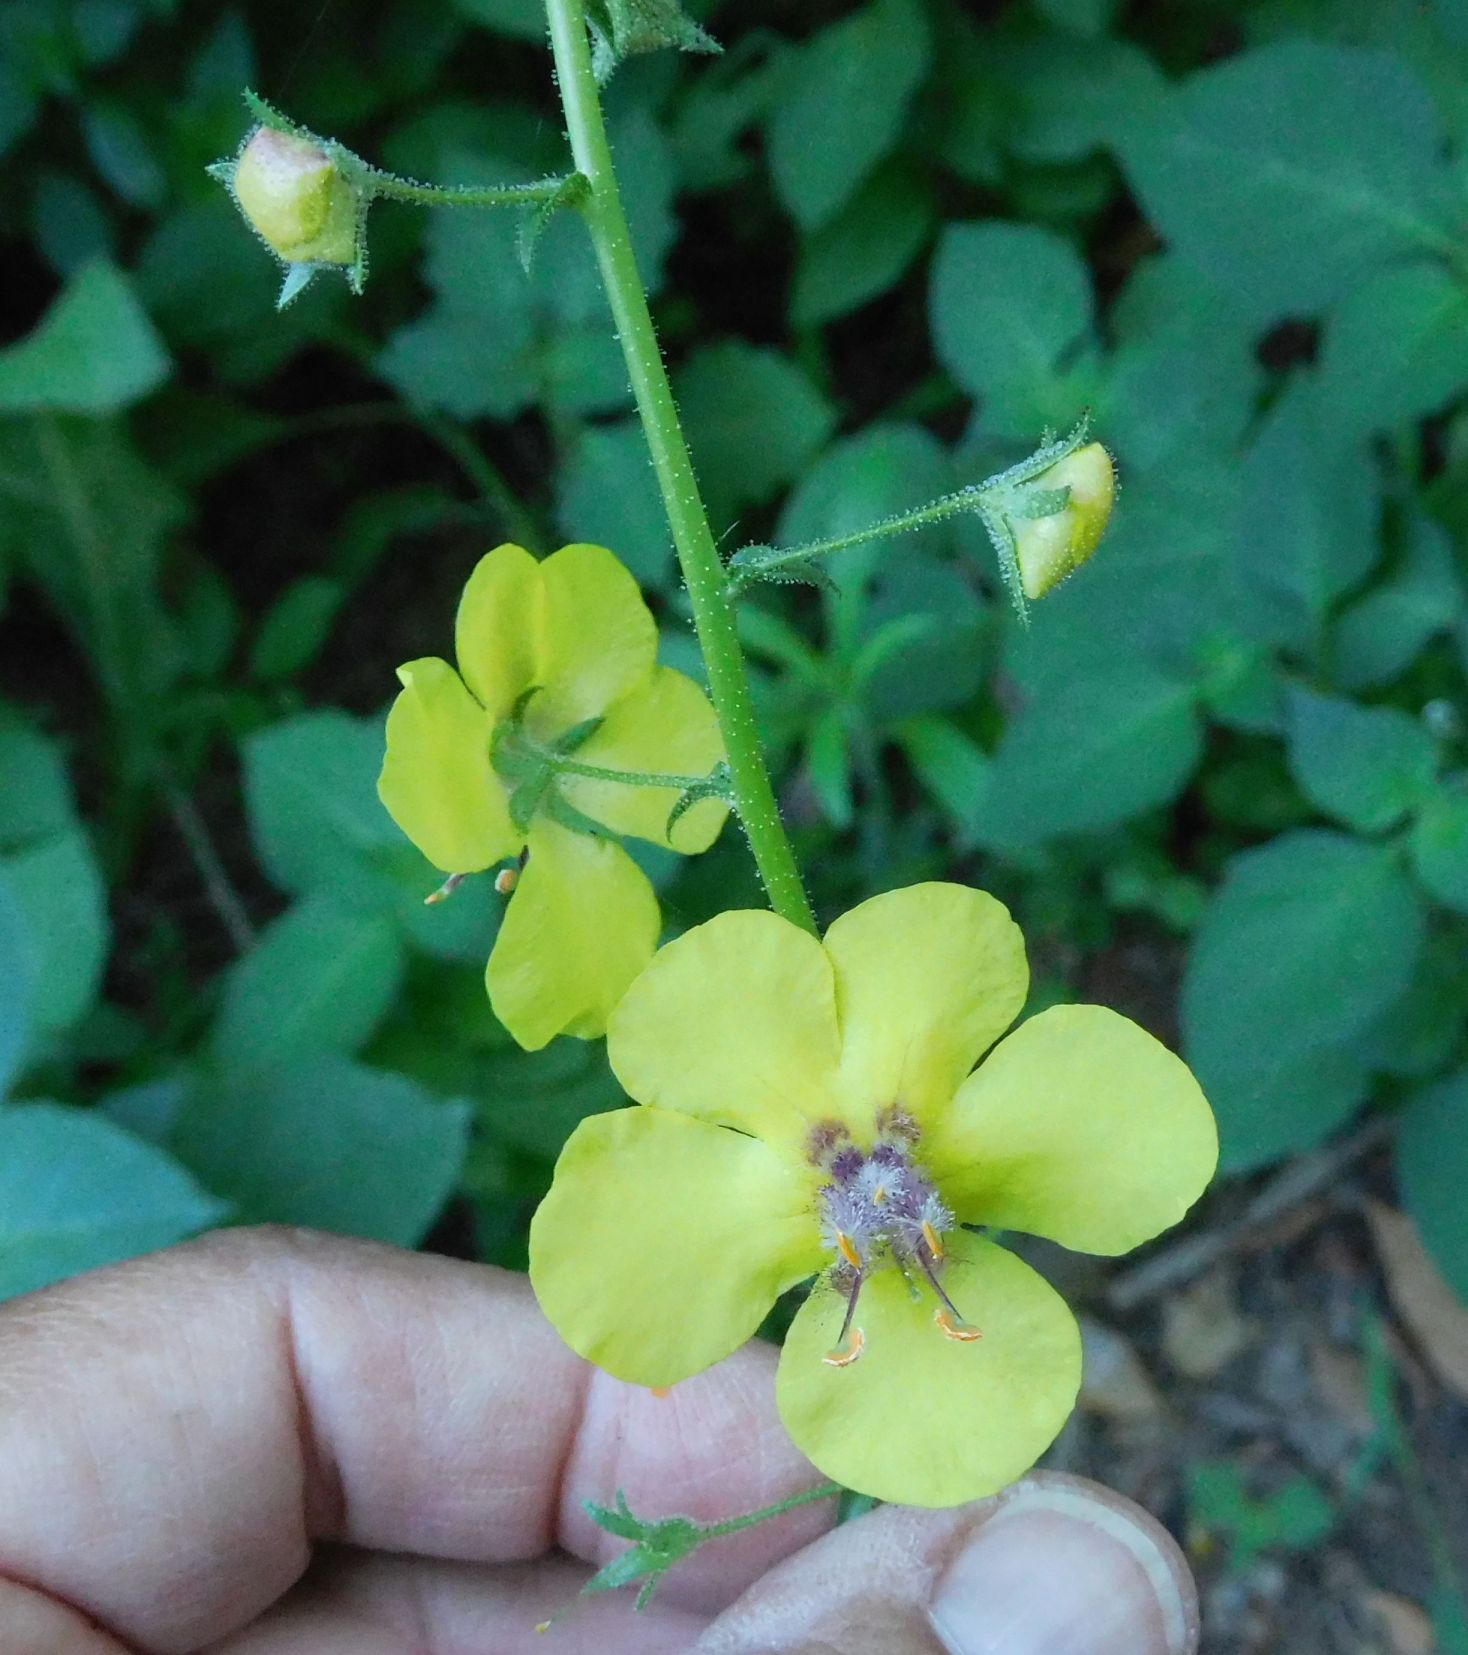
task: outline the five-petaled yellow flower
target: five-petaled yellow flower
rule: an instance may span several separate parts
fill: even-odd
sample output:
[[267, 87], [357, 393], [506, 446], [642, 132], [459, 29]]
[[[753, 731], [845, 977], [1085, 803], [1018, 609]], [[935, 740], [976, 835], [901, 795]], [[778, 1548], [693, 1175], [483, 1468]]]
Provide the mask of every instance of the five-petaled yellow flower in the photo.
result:
[[728, 911], [663, 948], [611, 1016], [609, 1059], [636, 1106], [587, 1118], [570, 1137], [531, 1229], [531, 1277], [544, 1310], [571, 1347], [623, 1380], [666, 1387], [718, 1361], [754, 1333], [777, 1295], [813, 1274], [820, 1278], [794, 1319], [780, 1361], [776, 1395], [793, 1441], [831, 1479], [885, 1500], [939, 1507], [986, 1496], [1024, 1472], [1053, 1440], [1074, 1404], [1081, 1364], [1079, 1329], [1063, 1301], [1032, 1268], [970, 1226], [1029, 1232], [1093, 1254], [1123, 1253], [1178, 1221], [1212, 1177], [1218, 1147], [1212, 1113], [1187, 1066], [1138, 1026], [1101, 1006], [1057, 1006], [1026, 1020], [971, 1071], [1023, 1007], [1029, 981], [1022, 937], [1000, 902], [968, 887], [932, 882], [873, 898], [837, 920], [822, 942], [769, 912]]
[[724, 755], [715, 717], [703, 691], [682, 673], [657, 665], [657, 627], [630, 572], [604, 547], [575, 543], [540, 561], [516, 545], [502, 545], [480, 560], [464, 590], [455, 623], [458, 672], [437, 657], [413, 661], [398, 669], [403, 688], [389, 714], [380, 795], [399, 826], [433, 864], [450, 875], [474, 872], [523, 854], [526, 860], [488, 963], [486, 984], [496, 1014], [524, 1048], [537, 1049], [561, 1032], [592, 1039], [604, 1032], [610, 1011], [655, 951], [660, 925], [658, 903], [647, 877], [610, 835], [634, 835], [689, 855], [707, 849], [722, 826], [728, 807], [715, 797], [699, 800], [667, 831], [679, 788], [631, 785], [564, 772], [557, 760], [621, 772], [708, 775]]

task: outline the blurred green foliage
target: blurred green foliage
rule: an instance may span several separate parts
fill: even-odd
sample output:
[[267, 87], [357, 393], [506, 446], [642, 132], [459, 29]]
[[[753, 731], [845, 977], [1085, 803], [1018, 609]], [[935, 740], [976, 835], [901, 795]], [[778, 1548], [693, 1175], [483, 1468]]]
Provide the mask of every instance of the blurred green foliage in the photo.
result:
[[[1218, 1109], [1231, 1174], [1312, 1148], [1368, 1107], [1397, 1121], [1402, 1195], [1448, 1278], [1468, 1297], [1461, 1191], [1468, 1182], [1468, 810], [1464, 692], [1468, 647], [1468, 11], [1460, 0], [994, 0], [735, 0], [691, 9], [726, 45], [722, 57], [651, 53], [618, 68], [607, 97], [638, 246], [714, 521], [729, 546], [841, 534], [992, 472], [1089, 408], [1125, 483], [1102, 553], [1020, 628], [1000, 599], [977, 524], [949, 522], [832, 560], [836, 591], [763, 586], [740, 615], [788, 811], [824, 918], [876, 889], [930, 876], [982, 882], [1012, 904], [1032, 941], [1038, 999], [1105, 998], [1181, 1045]], [[278, 274], [203, 167], [239, 144], [244, 84], [390, 168], [447, 182], [516, 182], [566, 165], [536, 0], [382, 0], [309, 18], [273, 0], [199, 10], [167, 0], [35, 0], [0, 14], [0, 224], [12, 301], [0, 375], [0, 1293], [226, 1221], [287, 1220], [415, 1244], [447, 1210], [443, 1244], [513, 1264], [565, 1133], [619, 1096], [598, 1046], [520, 1053], [491, 1019], [480, 980], [498, 911], [484, 880], [425, 910], [436, 876], [396, 832], [372, 791], [396, 662], [447, 649], [456, 590], [495, 540], [602, 539], [631, 564], [661, 615], [670, 661], [698, 670], [673, 557], [593, 262], [573, 213], [552, 220], [524, 274], [514, 214], [374, 209], [366, 298], [324, 279], [277, 316]], [[648, 853], [672, 929], [760, 897], [735, 832], [687, 867]], [[1198, 1492], [1241, 1547], [1299, 1538], [1300, 1501], [1261, 1507], [1217, 1480]]]

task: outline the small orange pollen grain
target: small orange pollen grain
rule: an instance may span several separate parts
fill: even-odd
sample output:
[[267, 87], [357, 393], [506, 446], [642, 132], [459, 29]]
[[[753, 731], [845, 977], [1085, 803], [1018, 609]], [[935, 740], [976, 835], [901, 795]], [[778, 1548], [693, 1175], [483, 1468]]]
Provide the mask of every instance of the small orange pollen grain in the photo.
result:
[[863, 1267], [863, 1260], [853, 1241], [846, 1233], [837, 1231], [837, 1238], [838, 1247], [844, 1258], [855, 1269], [860, 1271]]
[[945, 1256], [945, 1251], [939, 1234], [930, 1221], [924, 1220], [922, 1224], [922, 1232], [929, 1249], [935, 1260], [942, 1260]]
[[982, 1330], [964, 1321], [954, 1319], [945, 1307], [941, 1307], [935, 1312], [934, 1321], [946, 1338], [961, 1342], [972, 1342], [983, 1338]]
[[861, 1355], [865, 1345], [864, 1331], [859, 1327], [853, 1327], [850, 1332], [845, 1344], [824, 1354], [821, 1361], [834, 1367], [844, 1367], [850, 1365]]
[[514, 890], [518, 881], [519, 873], [518, 868], [504, 868], [497, 873], [494, 882], [494, 888], [497, 893], [503, 896], [508, 895]]
[[650, 1389], [652, 1395], [657, 1398], [662, 1399], [670, 1395], [672, 1386], [651, 1386]]

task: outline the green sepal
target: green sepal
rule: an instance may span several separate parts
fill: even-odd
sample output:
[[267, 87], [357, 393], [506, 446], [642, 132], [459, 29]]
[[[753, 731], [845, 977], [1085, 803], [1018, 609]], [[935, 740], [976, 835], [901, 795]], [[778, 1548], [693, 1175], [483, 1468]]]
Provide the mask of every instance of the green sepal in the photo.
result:
[[1013, 531], [1007, 516], [985, 506], [980, 508], [978, 515], [995, 549], [1004, 583], [1017, 617], [1022, 626], [1029, 627], [1028, 602], [1024, 592]]
[[714, 798], [733, 804], [734, 800], [731, 773], [727, 761], [720, 761], [705, 779], [684, 789], [670, 811], [665, 830], [670, 840], [674, 828], [678, 822], [694, 805], [705, 799]]
[[535, 814], [548, 799], [556, 797], [551, 787], [552, 775], [548, 768], [541, 766], [511, 791], [509, 799], [509, 809], [512, 823], [520, 834], [527, 834]]
[[569, 756], [585, 744], [601, 727], [605, 721], [603, 716], [597, 715], [586, 719], [568, 728], [553, 740], [550, 745], [550, 750], [560, 756]]
[[1030, 520], [1035, 520], [1059, 514], [1065, 510], [1069, 503], [1071, 491], [1068, 485], [1053, 489], [1037, 489], [1029, 490], [1007, 508], [1010, 516]]
[[540, 802], [545, 814], [559, 825], [571, 831], [598, 839], [615, 840], [617, 835], [569, 803], [555, 786], [550, 786], [544, 793]]
[[706, 1537], [704, 1526], [682, 1515], [656, 1520], [643, 1520], [632, 1514], [621, 1490], [617, 1490], [615, 1511], [591, 1501], [583, 1501], [583, 1507], [597, 1524], [617, 1536], [633, 1542], [630, 1547], [599, 1570], [581, 1589], [581, 1596], [614, 1589], [642, 1581], [634, 1606], [639, 1611], [647, 1607], [668, 1569], [696, 1549]]
[[586, 10], [593, 41], [593, 67], [598, 82], [604, 84], [619, 63], [632, 56], [668, 47], [690, 52], [718, 53], [723, 50], [718, 42], [683, 12], [677, 0], [590, 0]]

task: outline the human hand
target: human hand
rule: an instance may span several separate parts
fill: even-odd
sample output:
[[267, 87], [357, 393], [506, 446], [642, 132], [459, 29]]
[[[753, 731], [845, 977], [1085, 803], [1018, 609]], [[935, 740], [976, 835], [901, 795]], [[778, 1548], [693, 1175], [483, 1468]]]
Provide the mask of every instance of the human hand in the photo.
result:
[[1040, 1474], [994, 1500], [943, 1512], [887, 1507], [830, 1533], [831, 1506], [815, 1504], [705, 1546], [675, 1568], [646, 1613], [634, 1615], [626, 1592], [584, 1599], [543, 1637], [535, 1633], [622, 1544], [590, 1522], [580, 1503], [625, 1491], [634, 1512], [718, 1519], [775, 1502], [819, 1481], [781, 1432], [773, 1401], [774, 1351], [756, 1344], [662, 1398], [596, 1373], [565, 1349], [540, 1315], [524, 1279], [489, 1269], [305, 1233], [235, 1231], [75, 1280], [0, 1309], [0, 1649], [7, 1655], [516, 1655], [649, 1655], [696, 1650], [701, 1655], [1187, 1655], [1196, 1648], [1195, 1596], [1175, 1546], [1142, 1512], [1093, 1484]]

